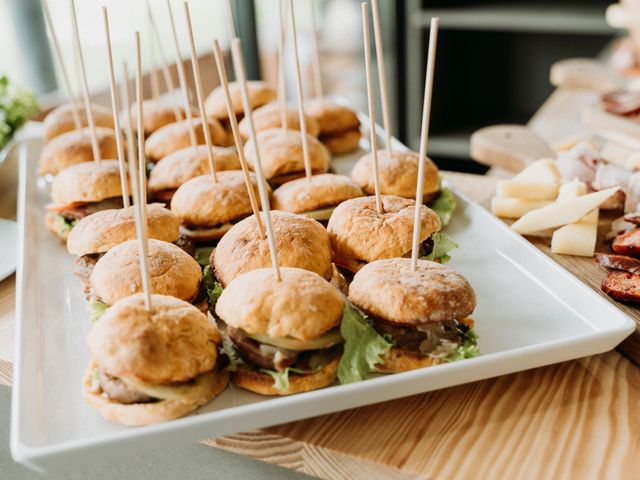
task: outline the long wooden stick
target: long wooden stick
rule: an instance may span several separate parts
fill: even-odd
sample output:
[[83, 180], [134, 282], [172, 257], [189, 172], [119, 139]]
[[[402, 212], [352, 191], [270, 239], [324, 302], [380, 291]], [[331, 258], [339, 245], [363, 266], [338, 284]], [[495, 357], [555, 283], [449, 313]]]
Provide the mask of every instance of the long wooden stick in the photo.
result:
[[75, 0], [70, 0], [73, 27], [77, 54], [80, 64], [81, 70], [82, 88], [84, 99], [87, 121], [89, 127], [94, 160], [99, 166], [101, 162], [101, 154], [97, 138], [95, 123], [92, 110], [84, 60], [80, 41], [75, 3]]
[[[184, 66], [181, 57], [180, 47], [170, 0], [166, 0], [167, 9], [169, 15], [176, 58], [176, 63], [178, 74], [179, 83], [182, 91], [184, 105], [186, 117], [188, 122], [190, 142], [194, 149], [197, 145], [197, 139], [195, 131], [195, 127], [190, 103], [189, 92], [187, 84]], [[206, 118], [201, 115], [202, 121], [206, 123]]]
[[379, 84], [381, 97], [381, 102], [383, 117], [383, 121], [386, 137], [387, 150], [392, 155], [392, 142], [390, 116], [389, 111], [388, 93], [386, 78], [384, 56], [384, 47], [381, 28], [381, 23], [379, 9], [379, 0], [372, 0], [372, 7], [375, 45], [376, 51]]
[[261, 239], [265, 239], [265, 234], [264, 229], [260, 215], [260, 211], [246, 161], [242, 139], [239, 132], [237, 119], [234, 112], [233, 103], [229, 88], [227, 74], [221, 50], [217, 39], [215, 39], [213, 45], [214, 55], [219, 79], [225, 95], [226, 106], [235, 143], [251, 205], [256, 220], [258, 232]]
[[323, 91], [320, 55], [317, 34], [316, 16], [315, 7], [315, 0], [311, 0], [310, 5], [310, 14], [312, 38], [312, 44], [313, 50], [312, 63], [314, 82], [314, 93], [316, 98], [322, 99], [324, 95]]
[[310, 159], [308, 140], [307, 135], [306, 120], [304, 112], [304, 102], [302, 86], [301, 73], [298, 50], [294, 7], [293, 0], [289, 0], [290, 20], [291, 32], [296, 71], [296, 91], [297, 95], [299, 119], [304, 163], [306, 177], [308, 181], [312, 181], [312, 171]]
[[135, 33], [136, 53], [136, 92], [137, 114], [138, 146], [138, 174], [140, 178], [139, 187], [138, 212], [139, 210], [139, 228], [138, 226], [140, 249], [139, 254], [140, 258], [142, 282], [145, 299], [145, 304], [147, 311], [151, 311], [152, 307], [151, 300], [151, 290], [148, 259], [148, 242], [146, 192], [145, 151], [143, 129], [144, 116], [143, 103], [142, 66], [140, 40], [140, 34], [137, 30]]
[[278, 53], [278, 87], [279, 103], [281, 122], [281, 128], [283, 129], [285, 136], [288, 134], [287, 107], [287, 94], [285, 72], [285, 46], [286, 12], [286, 0], [278, 0], [279, 6], [279, 30]]
[[[133, 131], [133, 123], [130, 105], [129, 84], [130, 78], [128, 72], [127, 63], [123, 61], [122, 70], [123, 78], [121, 84], [121, 91], [122, 103], [128, 107], [124, 110], [125, 135], [127, 140], [126, 144], [127, 148], [127, 155], [130, 171], [132, 164], [136, 164], [137, 160], [136, 149], [135, 151], [136, 138]], [[138, 198], [138, 182], [135, 180], [139, 177], [130, 173], [130, 182], [132, 189], [132, 198]]]
[[59, 62], [62, 73], [63, 79], [69, 100], [74, 125], [76, 130], [80, 130], [82, 127], [82, 123], [80, 119], [77, 101], [71, 83], [62, 52], [50, 13], [47, 0], [42, 0], [42, 4], [46, 19], [54, 45], [54, 49]]
[[213, 155], [213, 145], [208, 122], [206, 121], [207, 117], [204, 94], [202, 84], [201, 76], [194, 38], [190, 13], [189, 5], [187, 1], [183, 1], [185, 19], [187, 27], [189, 42], [194, 79], [196, 87], [197, 99], [199, 106], [200, 114], [203, 120], [202, 125], [205, 141], [207, 147], [209, 167], [214, 182], [217, 182], [217, 177]]
[[423, 201], [423, 184], [424, 168], [428, 147], [428, 141], [430, 121], [430, 114], [432, 98], [433, 81], [435, 66], [435, 62], [439, 24], [439, 18], [436, 17], [431, 19], [429, 44], [426, 73], [425, 81], [423, 111], [421, 131], [420, 145], [415, 207], [412, 249], [411, 264], [411, 268], [414, 272], [417, 267], [417, 263], [419, 248], [419, 239], [421, 227], [420, 217], [420, 213]]
[[375, 109], [373, 97], [373, 86], [371, 68], [371, 60], [368, 6], [366, 2], [361, 3], [363, 30], [364, 49], [365, 61], [365, 69], [367, 88], [367, 93], [369, 116], [369, 128], [370, 134], [371, 152], [373, 164], [373, 173], [375, 197], [376, 209], [379, 215], [383, 210], [380, 187], [377, 142]]
[[147, 0], [147, 12], [152, 32], [160, 57], [164, 82], [167, 89], [172, 96], [170, 102], [176, 121], [180, 121], [183, 119], [182, 114], [173, 97], [173, 95], [175, 88], [169, 67], [169, 63], [163, 47], [162, 42], [149, 2]]
[[130, 207], [125, 161], [124, 148], [121, 128], [120, 127], [118, 101], [116, 91], [116, 84], [114, 68], [109, 22], [107, 7], [103, 5], [102, 9], [108, 61], [109, 75], [109, 80], [110, 92], [115, 133], [121, 185], [123, 204], [124, 208]]
[[258, 188], [262, 206], [265, 216], [265, 223], [273, 270], [276, 281], [280, 281], [281, 277], [278, 258], [278, 254], [274, 236], [270, 212], [270, 205], [267, 193], [266, 181], [263, 172], [255, 127], [252, 116], [252, 111], [248, 92], [246, 74], [241, 47], [240, 40], [236, 38], [232, 42], [232, 56], [237, 80], [240, 88], [245, 115], [248, 120], [250, 135], [255, 151], [255, 173], [257, 178]]
[[237, 33], [235, 25], [235, 19], [234, 21], [233, 11], [231, 3], [231, 0], [227, 0], [226, 5], [226, 10], [228, 27], [229, 31], [230, 39], [232, 42], [237, 37]]
[[[152, 35], [149, 35], [148, 40], [149, 53], [150, 75], [150, 80], [151, 98], [155, 100], [160, 96], [160, 86], [158, 70], [156, 66], [157, 61], [155, 48], [155, 44]], [[149, 5], [147, 2], [147, 6]]]

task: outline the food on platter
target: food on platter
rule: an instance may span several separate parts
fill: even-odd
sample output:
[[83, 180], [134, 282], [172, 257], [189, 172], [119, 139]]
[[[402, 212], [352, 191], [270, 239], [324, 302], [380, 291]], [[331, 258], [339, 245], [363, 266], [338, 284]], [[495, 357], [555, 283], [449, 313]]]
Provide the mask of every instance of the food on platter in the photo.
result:
[[[182, 184], [176, 191], [171, 201], [171, 209], [181, 222], [180, 232], [198, 243], [217, 241], [236, 223], [252, 214], [252, 208], [242, 172], [238, 170], [218, 172], [215, 182], [210, 174], [195, 177]], [[255, 176], [251, 174], [251, 179], [255, 191], [257, 184]]]
[[549, 200], [526, 200], [518, 198], [507, 198], [495, 196], [491, 198], [491, 211], [498, 217], [510, 219], [517, 219], [529, 212], [551, 204], [553, 202]]
[[17, 131], [34, 115], [39, 111], [40, 107], [39, 103], [35, 95], [29, 90], [17, 85], [13, 82], [5, 75], [0, 75], [0, 97], [2, 100], [0, 103], [0, 136], [0, 151], [15, 137]]
[[[145, 150], [149, 161], [155, 163], [172, 153], [192, 145], [191, 144], [189, 131], [191, 127], [188, 120], [184, 120], [163, 126], [150, 135], [146, 142]], [[207, 123], [209, 127], [211, 138], [214, 145], [223, 146], [227, 146], [229, 143], [228, 135], [220, 123], [214, 119], [209, 119]], [[205, 144], [205, 138], [201, 118], [194, 118], [193, 123], [197, 144], [201, 145]]]
[[[60, 135], [76, 130], [73, 114], [73, 109], [75, 108], [82, 127], [87, 127], [88, 124], [86, 112], [81, 104], [74, 104], [66, 103], [57, 107], [47, 114], [43, 122], [45, 143]], [[102, 127], [113, 130], [114, 128], [114, 121], [110, 109], [100, 104], [92, 104], [91, 109], [96, 127]]]
[[[151, 171], [148, 182], [148, 189], [150, 197], [158, 201], [169, 203], [178, 188], [187, 181], [195, 177], [207, 174], [211, 170], [208, 161], [209, 148], [205, 145], [199, 145], [195, 147], [187, 147], [176, 151], [168, 155], [156, 164]], [[237, 153], [234, 149], [227, 147], [213, 147], [212, 151], [216, 171], [239, 170], [240, 164]]]
[[232, 357], [236, 359], [233, 378], [236, 386], [264, 395], [288, 395], [325, 387], [335, 382], [342, 349], [342, 338], [339, 327], [345, 307], [345, 301], [339, 290], [315, 273], [297, 268], [281, 267], [281, 280], [274, 280], [272, 269], [258, 269], [239, 275], [224, 289], [215, 306], [216, 315], [225, 323], [225, 332], [232, 344]]
[[[377, 212], [374, 197], [361, 197], [345, 201], [336, 208], [330, 218], [327, 229], [331, 238], [333, 262], [351, 272], [356, 272], [367, 263], [381, 259], [406, 256], [411, 253], [415, 201], [392, 195], [382, 195], [382, 213]], [[440, 259], [444, 261], [448, 259], [447, 252], [457, 246], [445, 234], [439, 233], [442, 223], [437, 213], [423, 205], [420, 212], [421, 228], [420, 232], [421, 256], [431, 260]]]
[[[272, 185], [279, 185], [304, 176], [305, 172], [301, 134], [297, 131], [285, 131], [281, 129], [270, 129], [257, 132], [257, 140], [260, 156], [265, 177]], [[309, 158], [313, 175], [327, 172], [329, 168], [331, 159], [328, 151], [317, 138], [307, 134], [307, 138], [309, 149]], [[248, 164], [254, 171], [256, 166], [255, 144], [250, 139], [245, 145], [245, 153]]]
[[[94, 159], [92, 149], [91, 135], [88, 127], [83, 129], [71, 131], [60, 135], [54, 138], [43, 147], [41, 152], [40, 159], [39, 173], [42, 175], [56, 175], [62, 170], [68, 167], [79, 163], [93, 161]], [[97, 127], [95, 130], [101, 157], [107, 159], [112, 159], [117, 158], [117, 152], [115, 134], [112, 129]]]
[[511, 179], [507, 180], [499, 180], [497, 184], [496, 196], [503, 198], [516, 198], [524, 200], [552, 200], [557, 197], [561, 181], [561, 175], [556, 164], [553, 160], [547, 159], [537, 161], [531, 164], [518, 174]]
[[363, 196], [361, 188], [347, 176], [326, 173], [312, 176], [311, 179], [301, 178], [283, 184], [273, 192], [272, 205], [274, 209], [303, 214], [319, 221], [327, 221], [337, 206], [344, 201]]
[[438, 263], [420, 259], [414, 272], [410, 266], [411, 259], [394, 258], [371, 262], [357, 272], [349, 288], [349, 300], [365, 314], [369, 324], [389, 345], [385, 348], [380, 348], [378, 352], [380, 359], [376, 367], [377, 371], [390, 373], [410, 370], [473, 357], [479, 354], [473, 320], [469, 318], [476, 306], [475, 293], [468, 281], [461, 275], [453, 270]]
[[[143, 127], [145, 136], [147, 137], [156, 131], [165, 126], [182, 120], [185, 115], [185, 111], [183, 107], [173, 104], [171, 100], [159, 98], [145, 100], [143, 103], [144, 115], [144, 123]], [[135, 105], [131, 105], [130, 110], [134, 132], [137, 132], [137, 110]], [[192, 106], [191, 114], [197, 117], [198, 113], [196, 108]], [[180, 113], [181, 118], [176, 118], [176, 110]]]
[[122, 207], [122, 192], [119, 166], [117, 160], [104, 160], [99, 164], [92, 162], [85, 162], [73, 165], [61, 171], [52, 182], [51, 189], [52, 203], [47, 206], [46, 224], [49, 231], [61, 239], [66, 240], [74, 225], [83, 218], [95, 212]]
[[[252, 109], [257, 109], [262, 106], [274, 101], [276, 98], [276, 93], [266, 82], [260, 81], [248, 81], [247, 85], [249, 93], [249, 100]], [[205, 104], [208, 116], [222, 122], [228, 121], [228, 117], [225, 96], [222, 87], [217, 87], [207, 96]], [[242, 102], [240, 88], [237, 82], [229, 82], [229, 88], [236, 116], [241, 118], [244, 114], [244, 108]]]
[[93, 327], [86, 340], [91, 357], [83, 383], [83, 398], [106, 420], [130, 426], [145, 425], [178, 418], [210, 402], [226, 388], [228, 381], [228, 372], [223, 363], [219, 351], [221, 343], [220, 333], [197, 308], [179, 299], [162, 295], [152, 295], [153, 309], [147, 312], [143, 295], [138, 294], [124, 298], [111, 307]]
[[[282, 124], [282, 120], [280, 106], [277, 102], [272, 102], [261, 107], [253, 111], [253, 120], [256, 132], [276, 128], [281, 128]], [[286, 107], [287, 128], [297, 131], [300, 131], [299, 113], [297, 109], [292, 107]], [[305, 120], [307, 133], [315, 137], [319, 136], [319, 128], [318, 123], [315, 118], [307, 114]], [[239, 124], [240, 133], [244, 141], [248, 140], [250, 136], [249, 132], [248, 119], [244, 118]]]
[[[551, 243], [551, 252], [561, 254], [591, 257], [594, 256], [598, 230], [598, 225], [599, 209], [596, 208], [576, 222], [561, 227], [557, 230], [553, 232]], [[558, 195], [558, 202], [578, 197], [587, 194], [587, 185], [583, 182], [575, 181], [563, 184]]]
[[354, 111], [347, 107], [336, 103], [324, 98], [319, 98], [305, 103], [305, 113], [315, 120], [318, 126], [319, 131], [318, 136], [320, 140], [329, 150], [332, 154], [337, 155], [348, 153], [357, 149], [361, 138], [360, 121], [358, 117]]

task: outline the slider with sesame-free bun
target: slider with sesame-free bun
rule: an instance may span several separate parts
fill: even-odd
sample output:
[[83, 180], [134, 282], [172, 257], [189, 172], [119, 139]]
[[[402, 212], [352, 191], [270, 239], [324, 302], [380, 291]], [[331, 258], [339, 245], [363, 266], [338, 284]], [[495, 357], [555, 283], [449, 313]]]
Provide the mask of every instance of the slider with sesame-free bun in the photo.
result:
[[[220, 85], [212, 91], [207, 97], [205, 102], [205, 106], [208, 116], [220, 122], [228, 123], [228, 115], [224, 91]], [[275, 100], [276, 98], [276, 92], [263, 81], [248, 81], [247, 85], [249, 96], [249, 100], [252, 110], [260, 107]], [[240, 87], [237, 82], [229, 82], [229, 89], [235, 114], [239, 121], [244, 115], [244, 108], [241, 96]]]
[[319, 130], [318, 137], [321, 142], [325, 145], [332, 154], [337, 155], [348, 153], [357, 150], [362, 135], [360, 129], [361, 122], [355, 112], [346, 106], [336, 103], [324, 98], [310, 100], [305, 105], [305, 113], [310, 117], [316, 121]]
[[[88, 127], [87, 115], [81, 105], [66, 103], [57, 107], [47, 114], [43, 122], [45, 143], [60, 135], [77, 130], [73, 116], [73, 110], [75, 109], [79, 119], [81, 127]], [[96, 127], [102, 127], [113, 130], [114, 128], [114, 121], [110, 110], [106, 107], [99, 104], [92, 104], [91, 106], [93, 117]]]
[[[282, 118], [281, 107], [277, 102], [273, 102], [256, 109], [252, 114], [253, 120], [256, 132], [276, 128], [282, 128]], [[296, 131], [300, 131], [299, 111], [293, 107], [286, 107], [286, 118], [287, 128]], [[306, 115], [306, 124], [307, 134], [318, 138], [319, 130], [318, 122], [310, 115]], [[248, 120], [245, 118], [239, 124], [240, 134], [245, 142], [250, 138]]]
[[[155, 132], [163, 127], [182, 120], [185, 115], [184, 107], [172, 104], [170, 100], [161, 98], [148, 99], [143, 102], [144, 114], [144, 119], [143, 126], [145, 137], [148, 137]], [[132, 119], [134, 132], [137, 133], [137, 110], [135, 105], [130, 106], [130, 114]], [[192, 106], [191, 110], [192, 116], [197, 116], [198, 112], [196, 108]], [[182, 116], [181, 118], [176, 118], [176, 109]], [[126, 115], [126, 112], [123, 112], [122, 116]]]

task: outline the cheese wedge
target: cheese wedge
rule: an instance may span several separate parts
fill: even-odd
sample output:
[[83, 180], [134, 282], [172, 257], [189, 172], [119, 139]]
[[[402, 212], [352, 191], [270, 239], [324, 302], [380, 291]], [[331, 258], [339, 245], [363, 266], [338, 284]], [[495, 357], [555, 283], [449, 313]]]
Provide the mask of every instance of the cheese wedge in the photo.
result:
[[517, 219], [529, 212], [551, 204], [553, 202], [546, 200], [525, 200], [517, 198], [513, 198], [493, 197], [491, 200], [491, 209], [494, 215], [503, 218]]
[[510, 179], [513, 181], [539, 183], [560, 183], [561, 179], [561, 176], [555, 161], [551, 159], [542, 159], [534, 162], [529, 165], [515, 176]]
[[526, 234], [550, 228], [559, 227], [579, 220], [593, 210], [619, 190], [619, 187], [614, 187], [609, 189], [562, 201], [529, 212], [513, 224], [511, 228], [521, 234]]
[[561, 179], [560, 174], [555, 161], [548, 159], [535, 161], [512, 179], [498, 181], [496, 193], [498, 197], [509, 198], [516, 198], [528, 200], [552, 200], [556, 198]]
[[564, 183], [560, 186], [558, 194], [557, 201], [566, 200], [587, 194], [587, 187], [585, 183], [578, 180], [568, 182]]
[[[591, 224], [579, 222], [572, 224], [566, 225], [555, 231], [552, 237], [551, 244], [551, 252], [559, 254], [591, 257], [595, 254], [595, 250], [597, 235], [597, 224]], [[598, 210], [593, 210], [596, 214]]]

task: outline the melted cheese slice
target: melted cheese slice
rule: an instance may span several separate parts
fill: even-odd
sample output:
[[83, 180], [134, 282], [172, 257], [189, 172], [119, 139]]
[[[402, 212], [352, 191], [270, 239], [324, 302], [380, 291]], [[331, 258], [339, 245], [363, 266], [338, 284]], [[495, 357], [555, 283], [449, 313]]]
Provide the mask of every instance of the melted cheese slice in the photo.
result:
[[188, 402], [200, 395], [201, 391], [211, 380], [212, 376], [212, 372], [207, 372], [196, 377], [193, 382], [175, 386], [167, 385], [154, 385], [145, 383], [133, 377], [119, 377], [127, 386], [136, 391], [157, 399], [166, 400], [170, 400]]
[[320, 221], [329, 220], [335, 208], [334, 206], [321, 209], [315, 210], [307, 212], [303, 212], [303, 214], [309, 217]]
[[555, 161], [548, 159], [535, 161], [518, 174], [511, 179], [498, 181], [497, 183], [496, 196], [503, 198], [516, 198], [524, 200], [553, 200], [556, 198], [561, 181], [561, 177]]
[[277, 347], [282, 349], [299, 351], [324, 349], [343, 342], [343, 340], [338, 329], [335, 329], [325, 333], [321, 336], [311, 340], [303, 340], [287, 337], [278, 338], [259, 333], [253, 334], [246, 333], [248, 336], [259, 342]]

